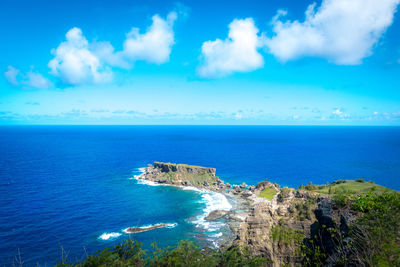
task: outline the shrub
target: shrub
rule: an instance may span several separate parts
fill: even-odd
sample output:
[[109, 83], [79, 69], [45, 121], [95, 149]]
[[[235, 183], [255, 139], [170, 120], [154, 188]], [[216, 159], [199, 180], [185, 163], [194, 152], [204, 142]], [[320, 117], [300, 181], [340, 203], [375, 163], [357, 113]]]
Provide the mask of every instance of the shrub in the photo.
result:
[[332, 183], [333, 185], [337, 184], [341, 184], [346, 183], [346, 180], [337, 180]]
[[318, 188], [316, 186], [311, 183], [313, 182], [309, 182], [304, 188], [306, 189], [304, 190], [311, 190], [309, 191], [313, 190], [316, 190]]
[[120, 244], [109, 249], [105, 249], [87, 257], [83, 262], [75, 263], [71, 264], [64, 261], [59, 263], [57, 267], [100, 267], [117, 266], [121, 267], [136, 266], [162, 267], [173, 266], [194, 266], [198, 267], [229, 266], [266, 266], [267, 260], [258, 256], [252, 255], [246, 247], [237, 247], [224, 251], [209, 249], [202, 249], [196, 244], [190, 241], [185, 240], [180, 242], [177, 246], [173, 246], [162, 249], [158, 247], [155, 243], [152, 246], [153, 250], [149, 253], [141, 248], [141, 243], [129, 239]]
[[357, 220], [351, 229], [350, 236], [354, 239], [357, 246], [357, 254], [364, 264], [368, 266], [400, 266], [400, 248], [399, 244], [400, 236], [400, 194], [396, 192], [386, 192], [379, 194], [372, 191], [358, 197], [353, 206], [354, 210], [363, 212], [365, 214]]
[[364, 183], [366, 181], [362, 178], [358, 178], [360, 179], [356, 179], [355, 181], [360, 183]]
[[351, 206], [353, 202], [355, 197], [353, 193], [347, 190], [343, 189], [336, 191], [333, 197], [334, 202], [338, 207], [342, 207]]
[[270, 238], [275, 242], [286, 245], [297, 244], [297, 245], [301, 244], [303, 240], [305, 237], [302, 233], [294, 230], [285, 225], [280, 222], [280, 223], [272, 227], [270, 234]]
[[283, 202], [285, 199], [289, 197], [291, 190], [289, 188], [285, 187], [286, 188], [282, 188], [279, 195], [278, 196], [278, 200], [279, 202]]

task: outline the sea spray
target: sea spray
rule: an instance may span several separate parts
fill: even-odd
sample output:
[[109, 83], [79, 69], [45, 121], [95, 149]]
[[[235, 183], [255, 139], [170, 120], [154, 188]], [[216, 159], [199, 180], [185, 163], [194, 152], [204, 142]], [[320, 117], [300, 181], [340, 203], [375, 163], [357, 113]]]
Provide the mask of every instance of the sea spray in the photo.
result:
[[112, 240], [117, 238], [121, 236], [121, 233], [113, 232], [110, 233], [106, 232], [102, 234], [99, 237], [99, 239], [107, 241], [108, 240]]
[[201, 198], [198, 203], [206, 206], [202, 209], [202, 213], [195, 216], [189, 219], [189, 222], [195, 225], [200, 231], [202, 235], [206, 234], [210, 245], [215, 248], [218, 247], [218, 239], [224, 234], [222, 233], [230, 231], [226, 224], [220, 221], [208, 221], [204, 219], [212, 212], [217, 210], [221, 210], [228, 211], [232, 209], [232, 205], [224, 194], [205, 189], [201, 189], [191, 186], [181, 186], [177, 185], [161, 184], [151, 181], [140, 179], [140, 176], [146, 172], [146, 168], [138, 168], [134, 173], [140, 173], [135, 175], [129, 179], [135, 179], [137, 182], [137, 184], [152, 186], [168, 186], [180, 188], [183, 190], [192, 191], [200, 194]]

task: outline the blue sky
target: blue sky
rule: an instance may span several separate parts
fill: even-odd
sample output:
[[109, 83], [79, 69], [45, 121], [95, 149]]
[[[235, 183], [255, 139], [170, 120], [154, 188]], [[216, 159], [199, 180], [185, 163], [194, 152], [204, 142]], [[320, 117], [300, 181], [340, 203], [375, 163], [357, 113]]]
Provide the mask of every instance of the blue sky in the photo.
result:
[[3, 39], [0, 46], [0, 124], [188, 124], [337, 125], [400, 125], [400, 25], [398, 7], [400, 0], [353, 0], [291, 1], [287, 0], [239, 1], [151, 1], [114, 0], [80, 1], [73, 0], [44, 1], [4, 0], [0, 9], [0, 34]]

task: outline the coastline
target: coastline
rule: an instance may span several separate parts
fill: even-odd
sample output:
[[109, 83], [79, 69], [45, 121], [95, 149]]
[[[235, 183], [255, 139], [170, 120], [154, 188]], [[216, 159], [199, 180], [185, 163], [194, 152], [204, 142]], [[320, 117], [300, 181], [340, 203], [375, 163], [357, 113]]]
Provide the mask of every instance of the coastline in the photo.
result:
[[[206, 185], [199, 187], [193, 185], [168, 183], [149, 180], [147, 176], [148, 172], [148, 168], [153, 168], [150, 166], [142, 168], [138, 168], [140, 175], [134, 175], [133, 178], [140, 184], [152, 186], [169, 186], [199, 193], [205, 201], [204, 202], [206, 206], [203, 210], [202, 214], [196, 216], [191, 222], [196, 225], [197, 228], [201, 228], [205, 232], [212, 232], [208, 235], [214, 239], [209, 242], [215, 248], [225, 248], [231, 246], [234, 240], [237, 236], [240, 230], [241, 225], [246, 219], [249, 213], [251, 206], [251, 200], [243, 197], [242, 195], [235, 192], [232, 188], [241, 189], [240, 192], [246, 189], [237, 185], [232, 186], [221, 181], [223, 188]], [[213, 205], [213, 198], [214, 197], [219, 195], [219, 199], [223, 201], [224, 205]], [[214, 215], [219, 212], [221, 214]], [[229, 228], [229, 232], [225, 230]]]

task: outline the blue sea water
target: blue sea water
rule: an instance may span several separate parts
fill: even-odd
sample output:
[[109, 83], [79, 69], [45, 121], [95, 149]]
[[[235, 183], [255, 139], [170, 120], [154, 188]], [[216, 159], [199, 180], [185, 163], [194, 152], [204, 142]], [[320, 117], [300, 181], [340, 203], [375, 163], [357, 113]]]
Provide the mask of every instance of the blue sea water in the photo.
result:
[[71, 260], [78, 260], [95, 251], [120, 242], [129, 236], [122, 231], [126, 228], [167, 222], [171, 227], [133, 235], [147, 247], [156, 240], [160, 246], [173, 245], [181, 239], [194, 239], [205, 245], [211, 245], [218, 239], [220, 228], [206, 228], [199, 219], [210, 206], [221, 204], [219, 197], [173, 187], [144, 185], [131, 178], [140, 173], [138, 169], [154, 161], [176, 162], [217, 168], [217, 174], [226, 182], [255, 184], [266, 178], [285, 186], [295, 187], [309, 182], [324, 183], [339, 179], [364, 178], [397, 190], [400, 190], [400, 127], [332, 127], [268, 126], [4, 126], [0, 128], [0, 265], [10, 265], [19, 250], [26, 267], [37, 264], [50, 266], [61, 260], [61, 247]]

